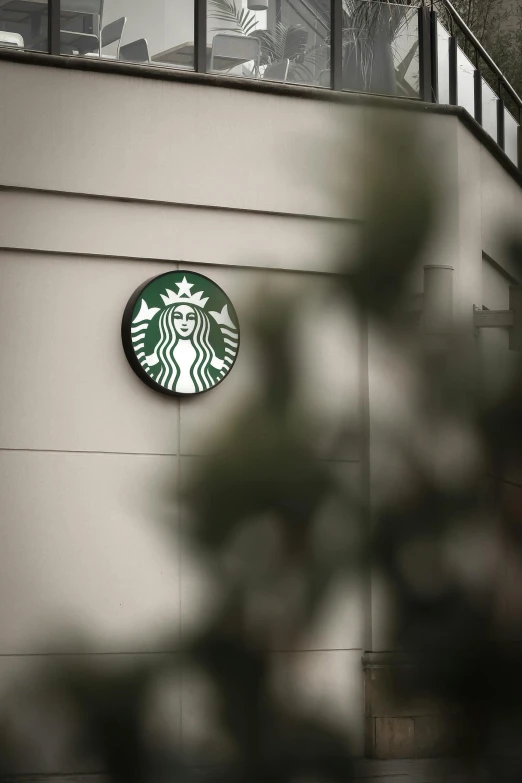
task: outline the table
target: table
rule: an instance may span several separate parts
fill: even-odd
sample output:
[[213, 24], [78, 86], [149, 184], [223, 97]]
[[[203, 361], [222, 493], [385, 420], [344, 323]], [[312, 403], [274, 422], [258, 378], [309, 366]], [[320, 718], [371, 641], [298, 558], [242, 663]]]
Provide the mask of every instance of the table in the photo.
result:
[[[152, 62], [166, 63], [168, 64], [187, 67], [193, 69], [195, 64], [194, 60], [195, 50], [194, 42], [186, 42], [175, 46], [156, 54], [151, 57]], [[215, 63], [219, 71], [225, 71], [249, 61], [243, 58], [223, 57], [219, 56], [215, 58]], [[211, 44], [207, 44], [207, 69], [210, 65], [212, 48]]]
[[[30, 24], [31, 38], [43, 38], [45, 34], [44, 27], [44, 16], [48, 10], [48, 4], [47, 0], [0, 0], [0, 28], [3, 22], [14, 24]], [[27, 43], [24, 36], [24, 42]]]
[[[0, 8], [1, 8], [7, 5], [13, 6], [11, 10], [17, 13], [23, 13], [26, 6], [48, 6], [48, 0], [0, 0]], [[42, 11], [41, 7], [39, 10]]]
[[[28, 20], [36, 14], [39, 15], [48, 12], [49, 0], [0, 0], [0, 18], [10, 21], [17, 22], [24, 22]], [[67, 9], [67, 0], [62, 0], [62, 4], [60, 8], [60, 18], [70, 19], [79, 17], [92, 16], [92, 14], [75, 10], [71, 10]]]
[[[0, 29], [3, 22], [15, 24], [30, 24], [31, 34], [31, 39], [25, 42], [26, 48], [33, 48], [47, 45], [47, 28], [48, 0], [0, 0]], [[62, 0], [63, 4], [60, 9], [60, 22], [63, 26], [75, 19], [93, 20], [93, 14], [67, 9], [67, 0]]]

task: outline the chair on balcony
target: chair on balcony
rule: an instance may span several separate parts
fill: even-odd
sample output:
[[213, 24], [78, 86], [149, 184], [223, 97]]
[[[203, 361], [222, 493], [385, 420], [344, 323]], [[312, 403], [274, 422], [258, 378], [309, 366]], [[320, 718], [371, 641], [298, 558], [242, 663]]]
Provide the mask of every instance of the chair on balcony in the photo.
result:
[[0, 47], [6, 47], [22, 49], [24, 48], [24, 40], [21, 34], [15, 33], [0, 30]]
[[94, 40], [95, 42], [94, 47], [86, 51], [91, 51], [98, 50], [98, 54], [101, 54], [101, 39], [100, 32], [102, 28], [102, 21], [104, 0], [62, 0], [60, 9], [64, 12], [72, 12], [76, 14], [81, 14], [93, 17], [95, 33], [83, 33], [65, 29], [60, 29], [60, 49], [63, 54], [73, 54], [86, 53], [78, 50], [84, 40], [89, 42], [87, 45], [92, 46]]
[[263, 74], [263, 79], [273, 81], [286, 83], [289, 69], [289, 59], [286, 58], [279, 61], [274, 62], [267, 66]]
[[210, 64], [210, 71], [229, 71], [233, 68], [244, 63], [254, 61], [253, 76], [259, 76], [259, 63], [261, 51], [261, 46], [260, 42], [257, 38], [231, 33], [218, 33], [213, 37]]
[[77, 41], [76, 49], [78, 54], [93, 57], [103, 56], [101, 50], [113, 43], [117, 43], [117, 48], [115, 58], [119, 58], [121, 43], [122, 38], [127, 19], [126, 17], [122, 17], [104, 26], [101, 33], [101, 46], [100, 48], [98, 37], [94, 35], [86, 35]]
[[119, 54], [119, 59], [124, 61], [136, 63], [146, 63], [150, 62], [150, 58], [147, 40], [142, 38], [120, 47]]

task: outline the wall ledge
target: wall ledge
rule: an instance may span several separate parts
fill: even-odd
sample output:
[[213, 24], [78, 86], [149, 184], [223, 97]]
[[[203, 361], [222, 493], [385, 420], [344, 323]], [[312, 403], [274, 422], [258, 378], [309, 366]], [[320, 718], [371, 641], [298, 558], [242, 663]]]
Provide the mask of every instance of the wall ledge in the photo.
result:
[[334, 103], [439, 114], [456, 117], [489, 151], [522, 188], [522, 172], [492, 138], [463, 107], [421, 102], [417, 99], [393, 97], [352, 92], [339, 92], [326, 88], [310, 86], [284, 84], [259, 80], [199, 73], [153, 65], [143, 65], [124, 62], [75, 56], [57, 55], [35, 52], [28, 52], [5, 48], [0, 50], [0, 61], [9, 61], [28, 65], [58, 68], [77, 71], [114, 74], [233, 90], [237, 90], [304, 99], [328, 101]]

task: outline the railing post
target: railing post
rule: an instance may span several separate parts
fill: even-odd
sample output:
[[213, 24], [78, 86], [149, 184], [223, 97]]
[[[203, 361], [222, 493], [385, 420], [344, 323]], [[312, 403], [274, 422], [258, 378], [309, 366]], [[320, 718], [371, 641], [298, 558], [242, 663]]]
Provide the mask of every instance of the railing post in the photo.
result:
[[429, 10], [425, 6], [421, 6], [418, 10], [419, 51], [420, 81], [420, 98], [427, 102], [433, 102], [431, 64], [431, 45], [430, 22]]
[[49, 0], [48, 7], [48, 43], [49, 53], [53, 55], [60, 55], [60, 0]]
[[195, 57], [194, 66], [196, 71], [200, 73], [207, 73], [207, 0], [195, 0], [194, 32], [195, 50]]
[[482, 75], [480, 70], [478, 66], [474, 73], [474, 94], [475, 116], [476, 121], [481, 125], [483, 121], [482, 100]]
[[458, 46], [456, 37], [452, 35], [449, 42], [449, 60], [450, 94], [450, 102], [452, 106], [459, 106], [459, 91], [457, 75], [457, 46]]
[[458, 105], [458, 65], [457, 54], [458, 46], [456, 36], [452, 35], [449, 40], [449, 85], [450, 105]]
[[331, 85], [332, 89], [340, 91], [343, 89], [343, 73], [342, 75], [343, 65], [342, 43], [343, 37], [343, 15], [342, 0], [332, 0], [331, 5], [331, 49], [330, 53]]
[[439, 103], [438, 65], [438, 34], [437, 30], [438, 16], [436, 11], [432, 10], [430, 12], [430, 26], [431, 48], [431, 76], [433, 101]]
[[497, 142], [501, 149], [505, 151], [505, 124], [504, 101], [502, 97], [502, 84], [499, 80], [499, 97], [497, 103]]

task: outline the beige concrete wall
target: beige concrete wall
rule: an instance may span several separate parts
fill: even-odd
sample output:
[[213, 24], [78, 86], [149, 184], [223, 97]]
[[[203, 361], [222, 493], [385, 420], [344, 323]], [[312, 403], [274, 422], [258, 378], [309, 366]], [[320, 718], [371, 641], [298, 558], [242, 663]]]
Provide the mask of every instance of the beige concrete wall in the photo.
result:
[[[254, 385], [258, 371], [247, 328], [250, 307], [264, 284], [278, 291], [302, 291], [307, 307], [301, 356], [302, 396], [318, 405], [326, 437], [318, 446], [319, 458], [331, 458], [329, 434], [346, 411], [360, 405], [366, 372], [358, 324], [323, 306], [341, 246], [355, 248], [369, 173], [364, 167], [367, 131], [376, 118], [375, 110], [286, 97], [1, 62], [0, 105], [10, 106], [0, 123], [0, 328], [2, 336], [0, 434], [2, 546], [0, 550], [0, 688], [17, 672], [24, 674], [42, 645], [57, 654], [68, 650], [55, 628], [73, 626], [88, 632], [95, 653], [121, 653], [121, 660], [175, 648], [206, 610], [210, 588], [200, 567], [183, 553], [179, 538], [180, 510], [166, 504], [165, 486], [176, 488], [204, 450], [206, 438]], [[154, 393], [138, 380], [126, 362], [120, 343], [120, 318], [127, 299], [139, 284], [153, 275], [178, 267], [204, 272], [225, 289], [237, 308], [244, 332], [237, 366], [223, 385], [195, 400], [178, 402]], [[289, 698], [302, 698], [311, 710], [326, 710], [354, 732], [356, 750], [362, 751], [363, 709], [361, 650], [385, 648], [385, 614], [375, 582], [372, 593], [352, 584], [336, 586], [321, 621], [298, 651], [275, 652]], [[520, 198], [504, 171], [452, 117], [421, 117], [418, 127], [439, 159], [446, 206], [426, 259], [456, 265], [456, 299], [465, 311], [480, 293], [483, 249], [497, 230], [482, 217], [496, 187], [507, 201]], [[401, 366], [376, 344], [370, 350], [370, 414], [395, 416], [394, 404], [407, 404]], [[197, 735], [201, 712], [195, 687], [177, 689], [179, 736]], [[368, 469], [358, 452], [335, 453], [335, 469], [358, 484], [367, 480]], [[164, 522], [174, 517], [174, 536], [167, 537]], [[370, 458], [378, 468], [377, 443]]]
[[[0, 102], [10, 107], [0, 126], [0, 168], [3, 184], [114, 197], [331, 217], [361, 217], [363, 202], [360, 184], [356, 178], [347, 183], [340, 179], [339, 153], [341, 149], [356, 171], [364, 137], [359, 134], [363, 117], [363, 109], [232, 90], [204, 89], [196, 85], [144, 80], [129, 77], [20, 66], [14, 63], [1, 62]], [[12, 155], [13, 138], [23, 155]], [[344, 196], [341, 200], [336, 186], [343, 185]]]
[[[120, 333], [121, 315], [129, 294], [147, 277], [171, 269], [179, 264], [1, 251], [0, 331], [3, 336], [0, 435], [2, 547], [0, 551], [0, 656], [17, 657], [19, 672], [31, 668], [35, 651], [68, 652], [68, 633], [85, 633], [91, 650], [101, 653], [144, 654], [176, 649], [208, 611], [220, 587], [208, 582], [203, 569], [183, 548], [179, 537], [180, 509], [176, 500], [180, 485], [208, 446], [208, 439], [255, 386], [256, 367], [248, 325], [249, 311], [261, 286], [320, 291], [325, 284], [320, 277], [292, 272], [187, 264], [181, 267], [207, 274], [226, 290], [236, 307], [243, 328], [242, 345], [234, 370], [224, 383], [207, 395], [179, 402], [153, 392], [134, 375], [122, 353]], [[282, 653], [288, 687], [297, 688], [302, 698], [323, 709], [328, 705], [355, 729], [360, 748], [361, 734], [357, 716], [362, 715], [362, 683], [359, 674], [362, 639], [361, 599], [355, 584], [337, 586], [319, 624], [294, 652]], [[358, 324], [348, 324], [346, 341], [339, 330], [339, 319], [329, 314], [304, 348], [338, 361], [321, 361], [314, 370], [302, 362], [302, 397], [314, 400], [322, 410], [325, 434], [335, 431], [339, 416], [358, 402]], [[359, 454], [338, 454], [332, 467], [355, 484], [359, 479]], [[198, 736], [197, 710], [192, 704], [192, 689], [180, 691], [190, 735]], [[349, 680], [351, 694], [347, 699], [336, 689], [337, 677]], [[318, 458], [330, 458], [330, 443], [319, 444]], [[309, 313], [318, 324], [322, 308], [313, 311], [313, 297]]]
[[[355, 241], [362, 194], [354, 180], [341, 204], [327, 188], [341, 147], [355, 154], [361, 112], [355, 108], [347, 130], [337, 107], [179, 85], [31, 68], [2, 63], [1, 99], [11, 103], [10, 117], [0, 124], [0, 197], [0, 325], [3, 341], [0, 448], [3, 482], [0, 517], [6, 521], [0, 564], [2, 638], [0, 648], [6, 679], [14, 668], [23, 675], [42, 646], [56, 654], [68, 651], [60, 627], [84, 631], [94, 652], [122, 653], [122, 658], [176, 648], [206, 611], [217, 588], [205, 580], [203, 570], [182, 551], [177, 529], [179, 509], [166, 506], [165, 487], [174, 490], [206, 447], [207, 438], [254, 386], [257, 370], [248, 332], [249, 309], [262, 285], [289, 292], [309, 290], [310, 320], [302, 362], [302, 395], [323, 409], [325, 439], [318, 446], [318, 457], [331, 458], [329, 436], [340, 416], [359, 403], [359, 337], [357, 324], [342, 325], [334, 309], [324, 316], [323, 296], [341, 244]], [[125, 360], [120, 339], [121, 314], [129, 295], [148, 277], [179, 266], [208, 274], [227, 291], [238, 311], [243, 331], [241, 350], [234, 370], [223, 385], [196, 400], [178, 402], [154, 393], [137, 379]], [[290, 699], [301, 698], [314, 710], [329, 710], [354, 731], [356, 749], [362, 750], [362, 599], [356, 585], [336, 586], [318, 626], [295, 652], [276, 653]], [[187, 685], [176, 692], [180, 738], [204, 734], [196, 689]], [[359, 481], [359, 453], [337, 453], [334, 467], [351, 481]], [[164, 526], [167, 515], [174, 518], [174, 537], [167, 536]], [[308, 350], [318, 358], [311, 366]]]

